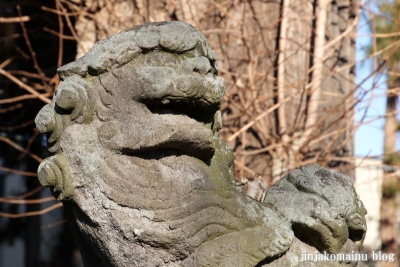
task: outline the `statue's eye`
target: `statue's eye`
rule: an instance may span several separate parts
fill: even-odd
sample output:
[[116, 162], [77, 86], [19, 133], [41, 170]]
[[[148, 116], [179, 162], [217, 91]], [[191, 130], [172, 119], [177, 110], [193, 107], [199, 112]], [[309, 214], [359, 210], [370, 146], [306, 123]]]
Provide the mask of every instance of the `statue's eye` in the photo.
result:
[[198, 73], [202, 75], [206, 75], [209, 73], [211, 73], [212, 67], [210, 62], [209, 59], [203, 56], [201, 56], [193, 59], [192, 58], [190, 63], [192, 70], [194, 73]]

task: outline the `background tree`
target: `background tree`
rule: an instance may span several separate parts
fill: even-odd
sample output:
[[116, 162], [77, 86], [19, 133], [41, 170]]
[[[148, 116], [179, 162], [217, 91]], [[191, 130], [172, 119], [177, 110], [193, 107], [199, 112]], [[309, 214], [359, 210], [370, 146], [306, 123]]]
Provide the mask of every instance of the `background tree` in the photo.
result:
[[[76, 44], [70, 41], [66, 42], [50, 32], [68, 34], [68, 28], [63, 25], [62, 21], [63, 17], [43, 10], [42, 7], [57, 9], [55, 1], [49, 0], [41, 1], [0, 1], [0, 265], [15, 266], [14, 262], [4, 262], [5, 258], [12, 260], [12, 255], [5, 255], [8, 245], [22, 244], [19, 251], [14, 254], [14, 260], [18, 262], [24, 262], [24, 266], [75, 266], [72, 262], [72, 254], [75, 248], [68, 225], [63, 224], [63, 209], [54, 209], [61, 206], [51, 196], [47, 189], [43, 190], [36, 177], [36, 170], [43, 157], [47, 157], [48, 153], [43, 144], [43, 139], [34, 127], [34, 118], [45, 102], [50, 100], [59, 81], [56, 68], [74, 59], [76, 52]], [[52, 211], [44, 216], [37, 216], [47, 211]]]
[[[360, 10], [355, 0], [317, 0], [243, 1], [185, 0], [179, 1], [153, 0], [65, 0], [15, 1], [0, 1], [0, 28], [2, 43], [0, 62], [2, 93], [0, 103], [1, 120], [2, 128], [1, 157], [8, 159], [2, 162], [2, 170], [8, 173], [22, 168], [18, 163], [44, 153], [40, 138], [33, 129], [32, 119], [43, 104], [51, 98], [59, 81], [55, 72], [56, 68], [81, 56], [97, 41], [141, 23], [164, 20], [179, 20], [188, 22], [203, 31], [218, 54], [220, 69], [219, 74], [224, 78], [227, 91], [222, 108], [224, 127], [221, 133], [235, 151], [234, 173], [239, 177], [254, 177], [255, 172], [261, 173], [264, 179], [274, 183], [288, 170], [311, 163], [317, 163], [352, 174], [353, 138], [353, 107], [360, 99], [354, 97], [356, 87], [354, 83], [354, 33]], [[31, 174], [35, 172], [40, 158], [22, 170]], [[8, 205], [2, 216], [17, 213], [17, 206]], [[24, 155], [19, 161], [17, 152], [15, 144], [19, 145]], [[16, 126], [25, 138], [18, 142]], [[38, 211], [38, 207], [30, 206], [32, 212]], [[14, 225], [17, 219], [6, 219]], [[13, 192], [3, 192], [3, 196], [13, 194]], [[29, 197], [37, 199], [42, 196], [37, 195]], [[14, 20], [13, 24], [5, 23]], [[34, 230], [38, 231], [38, 223]]]
[[[387, 84], [386, 107], [384, 131], [384, 154], [383, 163], [392, 166], [399, 165], [400, 156], [396, 150], [396, 140], [398, 127], [397, 110], [398, 95], [400, 87], [400, 74], [399, 70], [400, 64], [399, 36], [400, 28], [400, 1], [396, 0], [379, 4], [379, 15], [375, 17], [373, 21], [374, 33], [373, 53], [379, 53], [377, 60], [381, 63], [386, 61]], [[398, 237], [397, 204], [398, 178], [394, 170], [389, 169], [385, 172], [385, 176], [382, 185], [381, 222], [382, 253], [393, 253], [398, 256], [398, 246], [397, 235]], [[382, 267], [397, 266], [397, 263], [382, 262]]]

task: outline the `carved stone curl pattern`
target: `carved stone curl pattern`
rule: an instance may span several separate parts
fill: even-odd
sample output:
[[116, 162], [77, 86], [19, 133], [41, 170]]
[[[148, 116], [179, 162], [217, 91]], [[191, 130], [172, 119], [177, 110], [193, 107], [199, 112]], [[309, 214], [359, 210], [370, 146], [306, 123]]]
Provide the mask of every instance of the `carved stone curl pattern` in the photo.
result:
[[[354, 250], [361, 244], [366, 230], [365, 211], [355, 192], [348, 177], [316, 166], [311, 166], [292, 172], [267, 191], [264, 203], [256, 201], [237, 191], [230, 168], [234, 155], [217, 133], [222, 124], [219, 109], [223, 98], [224, 84], [217, 74], [218, 69], [216, 55], [201, 32], [184, 22], [160, 22], [140, 25], [99, 42], [83, 57], [58, 69], [62, 80], [53, 101], [42, 109], [36, 119], [38, 130], [47, 135], [49, 150], [56, 154], [44, 160], [38, 170], [40, 183], [51, 188], [55, 196], [64, 203], [69, 222], [80, 247], [85, 267], [166, 266], [265, 266], [290, 262], [290, 266], [302, 266], [299, 257], [301, 250], [311, 246], [332, 253]], [[330, 266], [354, 265], [354, 263], [334, 263]]]

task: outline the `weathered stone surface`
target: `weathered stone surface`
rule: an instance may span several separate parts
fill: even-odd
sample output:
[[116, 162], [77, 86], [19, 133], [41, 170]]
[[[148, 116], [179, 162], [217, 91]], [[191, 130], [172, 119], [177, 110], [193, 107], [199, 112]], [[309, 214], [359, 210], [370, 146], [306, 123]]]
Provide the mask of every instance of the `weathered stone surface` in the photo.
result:
[[[298, 170], [291, 171], [287, 176], [277, 182], [267, 193], [264, 201], [272, 206], [291, 221], [292, 228], [296, 237], [303, 242], [293, 243], [290, 250], [278, 261], [277, 266], [355, 266], [356, 262], [352, 261], [348, 262], [324, 261], [311, 263], [314, 265], [306, 265], [300, 262], [302, 251], [314, 255], [318, 251], [325, 251], [330, 254], [357, 254], [362, 245], [366, 231], [366, 210], [357, 195], [349, 177], [344, 175], [337, 171], [328, 170], [317, 165], [309, 165]], [[292, 265], [286, 265], [285, 261], [290, 261]]]
[[[290, 218], [294, 232], [298, 231], [298, 236], [310, 241], [310, 243], [320, 250], [326, 250], [331, 253], [338, 253], [349, 237], [361, 246], [365, 236], [366, 226], [366, 222], [365, 217], [366, 211], [362, 203], [358, 198], [352, 183], [348, 177], [337, 171], [328, 170], [316, 165], [309, 165], [298, 170], [291, 171], [287, 176], [276, 183], [267, 194], [265, 202], [269, 203], [279, 210], [285, 217]], [[316, 234], [319, 238], [314, 239]]]
[[361, 242], [365, 231], [365, 210], [356, 195], [349, 179], [344, 175], [314, 166], [294, 171], [266, 192], [265, 202], [258, 202], [235, 190], [234, 178], [229, 168], [233, 160], [233, 154], [218, 134], [221, 124], [220, 107], [224, 90], [223, 82], [217, 75], [217, 66], [215, 54], [202, 34], [190, 25], [182, 22], [161, 22], [141, 25], [97, 43], [83, 58], [59, 68], [62, 81], [52, 102], [43, 108], [36, 118], [38, 130], [47, 134], [49, 150], [56, 154], [44, 160], [38, 168], [39, 179], [43, 185], [49, 186], [57, 199], [63, 202], [72, 228], [81, 249], [85, 266], [123, 267], [128, 266], [259, 266], [284, 262], [280, 266], [304, 266], [294, 260], [304, 247], [311, 245], [319, 250], [333, 253], [356, 248], [355, 242]]

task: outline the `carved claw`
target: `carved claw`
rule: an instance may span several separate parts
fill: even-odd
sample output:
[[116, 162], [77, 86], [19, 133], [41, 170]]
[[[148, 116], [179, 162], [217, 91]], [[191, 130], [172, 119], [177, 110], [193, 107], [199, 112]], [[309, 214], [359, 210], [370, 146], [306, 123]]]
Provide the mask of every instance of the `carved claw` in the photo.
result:
[[59, 200], [65, 200], [70, 199], [73, 195], [73, 189], [72, 178], [69, 171], [69, 163], [67, 159], [62, 155], [57, 155], [44, 159], [38, 168], [38, 177], [41, 184], [51, 188], [54, 196]]

